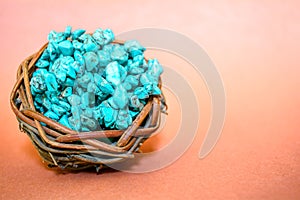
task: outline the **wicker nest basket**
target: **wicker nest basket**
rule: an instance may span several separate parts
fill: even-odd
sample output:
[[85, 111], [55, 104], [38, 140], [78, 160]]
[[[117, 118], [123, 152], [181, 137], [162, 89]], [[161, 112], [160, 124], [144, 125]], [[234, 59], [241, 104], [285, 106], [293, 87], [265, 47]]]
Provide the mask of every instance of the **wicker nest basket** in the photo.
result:
[[[129, 127], [125, 130], [105, 130], [89, 132], [80, 132], [74, 131], [43, 115], [36, 111], [33, 101], [32, 95], [30, 91], [30, 79], [36, 68], [35, 64], [49, 43], [47, 43], [36, 53], [25, 59], [20, 65], [17, 72], [17, 80], [11, 93], [10, 100], [11, 107], [17, 118], [20, 130], [26, 133], [29, 137], [45, 163], [50, 167], [57, 167], [66, 170], [79, 170], [94, 167], [97, 172], [108, 164], [110, 164], [134, 157], [134, 153], [140, 152], [139, 148], [148, 137], [159, 128], [161, 111], [166, 109], [164, 95], [150, 97], [147, 103]], [[103, 141], [101, 138], [114, 138], [118, 141], [115, 145]], [[123, 42], [115, 40], [113, 43], [123, 44]], [[159, 82], [159, 87], [161, 87], [161, 78]], [[44, 126], [40, 123], [47, 124]]]

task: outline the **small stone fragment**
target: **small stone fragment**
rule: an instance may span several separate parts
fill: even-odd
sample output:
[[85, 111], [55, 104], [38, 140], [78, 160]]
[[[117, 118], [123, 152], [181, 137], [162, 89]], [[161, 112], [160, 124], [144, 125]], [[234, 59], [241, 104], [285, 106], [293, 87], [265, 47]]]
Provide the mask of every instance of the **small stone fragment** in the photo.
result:
[[97, 66], [99, 62], [97, 54], [93, 52], [88, 52], [84, 54], [85, 65], [87, 70], [87, 71], [91, 71], [95, 69], [96, 69]]
[[111, 83], [112, 83], [113, 86], [116, 86], [122, 82], [126, 77], [127, 73], [123, 66], [122, 66], [115, 61], [110, 63], [109, 63], [106, 68], [105, 71], [106, 76], [106, 80]]
[[118, 62], [118, 63], [122, 64], [126, 61], [128, 60], [128, 54], [123, 46], [122, 46], [118, 44], [117, 44], [113, 46], [111, 53], [111, 59]]
[[69, 56], [73, 55], [74, 49], [72, 43], [68, 40], [63, 40], [65, 41], [60, 42], [58, 46], [59, 50], [61, 51], [64, 56]]
[[46, 86], [47, 86], [47, 90], [51, 92], [52, 91], [57, 91], [58, 87], [58, 83], [57, 82], [54, 74], [50, 73], [48, 73], [45, 78]]
[[49, 110], [45, 113], [44, 112], [44, 116], [56, 121], [59, 119], [59, 116], [53, 112]]
[[55, 104], [52, 104], [51, 106], [51, 110], [56, 114], [59, 116], [61, 116], [66, 113], [66, 110], [63, 108]]
[[115, 105], [117, 105], [119, 109], [123, 109], [128, 103], [128, 95], [126, 89], [121, 85], [123, 84], [121, 84], [116, 87], [112, 98], [113, 98], [113, 103], [114, 101]]
[[141, 99], [145, 99], [149, 97], [149, 95], [147, 91], [144, 87], [139, 87], [134, 90], [134, 94], [137, 95], [138, 98]]
[[68, 128], [72, 129], [71, 125], [69, 123], [68, 116], [67, 115], [63, 115], [59, 120], [58, 122], [64, 126], [66, 126]]
[[77, 94], [72, 94], [72, 95], [68, 97], [68, 100], [71, 106], [76, 106], [80, 104], [81, 103], [81, 99], [80, 96], [76, 95]]
[[75, 40], [87, 31], [83, 30], [84, 29], [78, 29], [72, 32], [72, 39]]
[[68, 97], [72, 95], [72, 87], [66, 87], [61, 94], [63, 97]]

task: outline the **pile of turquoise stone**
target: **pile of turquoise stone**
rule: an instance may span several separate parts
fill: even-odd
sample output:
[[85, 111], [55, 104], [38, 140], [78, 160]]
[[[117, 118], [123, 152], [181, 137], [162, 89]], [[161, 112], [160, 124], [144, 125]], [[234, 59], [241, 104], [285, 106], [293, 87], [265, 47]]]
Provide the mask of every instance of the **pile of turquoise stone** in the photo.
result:
[[156, 59], [145, 60], [144, 55], [145, 48], [135, 40], [131, 40], [127, 41], [123, 44], [118, 44], [113, 42], [115, 38], [114, 33], [109, 29], [97, 29], [94, 33], [90, 34], [85, 33], [85, 30], [79, 29], [73, 31], [68, 25], [64, 32], [59, 32], [51, 31], [48, 36], [48, 45], [36, 63], [36, 69], [33, 73], [30, 82], [31, 92], [33, 97], [36, 110], [48, 117], [73, 130], [83, 132], [99, 130], [117, 129], [121, 130], [127, 128], [144, 107], [151, 95], [160, 95], [161, 91], [158, 85], [159, 77], [163, 71], [162, 67]]

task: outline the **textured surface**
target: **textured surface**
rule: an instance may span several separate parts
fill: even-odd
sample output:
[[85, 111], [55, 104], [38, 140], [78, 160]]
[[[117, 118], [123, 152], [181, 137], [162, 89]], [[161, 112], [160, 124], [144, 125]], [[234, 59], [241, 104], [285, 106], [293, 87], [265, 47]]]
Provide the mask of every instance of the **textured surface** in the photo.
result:
[[[1, 125], [0, 168], [0, 189], [1, 199], [108, 199], [112, 197], [122, 199], [300, 199], [300, 149], [299, 104], [300, 100], [299, 57], [300, 47], [299, 4], [292, 0], [285, 4], [280, 1], [182, 1], [175, 4], [171, 1], [131, 2], [118, 1], [114, 3], [95, 1], [54, 1], [46, 3], [37, 1], [4, 1], [0, 3], [1, 46], [0, 51], [1, 62], [0, 73], [1, 89], [0, 104], [1, 110], [0, 121]], [[189, 36], [202, 45], [214, 62], [221, 74], [225, 84], [227, 96], [227, 114], [223, 133], [217, 145], [208, 157], [202, 160], [198, 159], [197, 155], [209, 121], [209, 97], [202, 81], [190, 71], [181, 68], [187, 64], [182, 61], [162, 53], [157, 57], [162, 64], [166, 63], [175, 68], [187, 77], [199, 97], [199, 104], [202, 115], [200, 127], [194, 142], [184, 155], [172, 165], [164, 169], [149, 174], [133, 174], [114, 172], [98, 175], [93, 173], [59, 174], [43, 166], [34, 148], [25, 134], [19, 132], [16, 120], [8, 105], [9, 93], [15, 80], [15, 74], [20, 61], [41, 47], [45, 42], [45, 35], [52, 29], [62, 30], [68, 24], [78, 28], [84, 26], [89, 32], [99, 27], [109, 27], [116, 33], [143, 27], [159, 27], [173, 29]], [[145, 149], [150, 151], [165, 145], [174, 135], [179, 120], [176, 114], [179, 110], [177, 101], [171, 93], [166, 92], [170, 109], [166, 124], [161, 133], [145, 143]]]

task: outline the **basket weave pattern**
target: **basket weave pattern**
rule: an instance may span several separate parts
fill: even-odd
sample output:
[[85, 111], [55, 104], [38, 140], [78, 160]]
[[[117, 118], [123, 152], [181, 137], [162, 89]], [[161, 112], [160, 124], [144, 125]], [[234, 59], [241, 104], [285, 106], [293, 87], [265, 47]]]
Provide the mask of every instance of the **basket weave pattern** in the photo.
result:
[[[38, 52], [25, 59], [20, 65], [17, 72], [17, 80], [13, 88], [10, 98], [11, 107], [17, 118], [20, 130], [26, 133], [29, 137], [45, 163], [50, 167], [58, 167], [62, 169], [78, 170], [93, 167], [98, 171], [107, 164], [123, 161], [124, 159], [133, 158], [135, 152], [139, 151], [139, 148], [151, 133], [157, 130], [160, 124], [161, 104], [165, 103], [163, 95], [150, 97], [147, 103], [131, 125], [125, 130], [105, 130], [89, 132], [76, 132], [44, 116], [35, 109], [32, 95], [30, 91], [30, 79], [36, 68], [35, 64], [48, 44], [45, 44]], [[112, 144], [101, 141], [100, 138], [118, 138], [117, 144]], [[42, 121], [47, 126], [41, 126]], [[114, 43], [123, 43], [118, 41], [114, 41]], [[161, 87], [161, 79], [158, 86]]]

